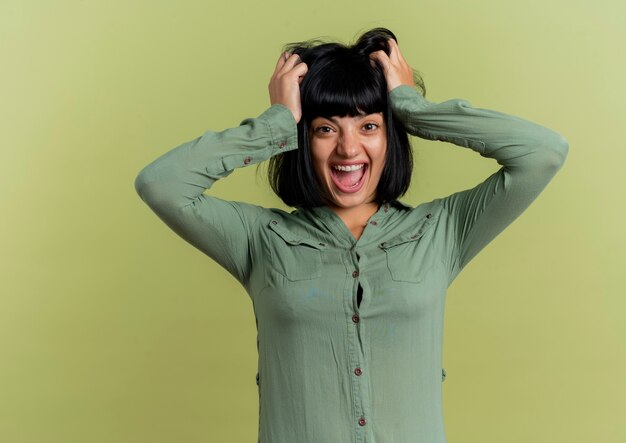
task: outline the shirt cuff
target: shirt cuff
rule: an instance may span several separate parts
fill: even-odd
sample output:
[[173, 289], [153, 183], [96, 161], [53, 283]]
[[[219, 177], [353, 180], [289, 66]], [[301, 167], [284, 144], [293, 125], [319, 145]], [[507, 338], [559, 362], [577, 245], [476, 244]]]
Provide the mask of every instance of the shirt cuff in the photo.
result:
[[421, 109], [427, 107], [429, 103], [421, 93], [413, 86], [403, 84], [396, 87], [392, 90], [388, 94], [392, 104], [396, 104], [399, 109]]
[[266, 123], [270, 130], [270, 139], [271, 155], [296, 149], [298, 146], [297, 124], [292, 112], [285, 105], [279, 104], [274, 104], [257, 117]]

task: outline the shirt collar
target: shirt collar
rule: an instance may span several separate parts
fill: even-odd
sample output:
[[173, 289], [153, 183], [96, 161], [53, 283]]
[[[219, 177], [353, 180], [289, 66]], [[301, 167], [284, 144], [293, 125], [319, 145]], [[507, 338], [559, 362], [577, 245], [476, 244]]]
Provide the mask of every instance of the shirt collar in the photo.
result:
[[[296, 212], [313, 222], [321, 222], [331, 234], [341, 242], [346, 242], [350, 244], [356, 243], [354, 237], [345, 224], [335, 212], [329, 207], [325, 205], [311, 208], [302, 208], [298, 207]], [[377, 212], [372, 215], [367, 223], [372, 223], [378, 226], [382, 226], [387, 218], [391, 216], [399, 210], [409, 210], [414, 208], [397, 200], [392, 201], [381, 204]]]

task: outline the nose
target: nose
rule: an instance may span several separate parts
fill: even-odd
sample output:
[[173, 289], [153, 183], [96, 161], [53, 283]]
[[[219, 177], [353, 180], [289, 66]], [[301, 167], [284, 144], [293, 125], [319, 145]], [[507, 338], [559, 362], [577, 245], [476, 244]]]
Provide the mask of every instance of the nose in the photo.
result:
[[359, 146], [359, 142], [358, 136], [351, 131], [343, 131], [339, 139], [337, 147], [337, 152], [341, 157], [350, 158], [357, 156], [360, 150]]

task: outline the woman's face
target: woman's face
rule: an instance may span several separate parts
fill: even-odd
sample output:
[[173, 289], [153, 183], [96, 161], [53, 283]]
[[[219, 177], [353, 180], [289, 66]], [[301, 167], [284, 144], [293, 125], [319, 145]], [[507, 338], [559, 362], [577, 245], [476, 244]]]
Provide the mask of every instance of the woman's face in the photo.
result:
[[372, 202], [376, 196], [376, 189], [383, 169], [387, 145], [386, 130], [383, 112], [373, 114], [330, 118], [316, 117], [309, 126], [309, 138], [315, 172], [321, 184], [329, 205], [344, 208], [350, 208]]

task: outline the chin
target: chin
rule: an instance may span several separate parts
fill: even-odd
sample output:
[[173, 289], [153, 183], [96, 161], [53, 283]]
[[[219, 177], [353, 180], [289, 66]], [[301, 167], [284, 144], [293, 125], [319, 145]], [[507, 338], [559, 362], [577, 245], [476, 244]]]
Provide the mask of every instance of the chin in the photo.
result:
[[357, 207], [362, 205], [374, 203], [375, 199], [375, 195], [372, 194], [368, 197], [357, 195], [352, 195], [340, 196], [336, 197], [332, 196], [326, 199], [329, 204], [340, 208], [347, 209]]

